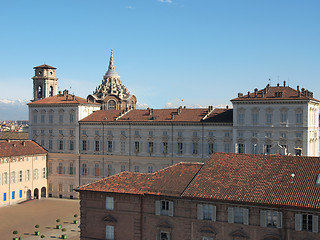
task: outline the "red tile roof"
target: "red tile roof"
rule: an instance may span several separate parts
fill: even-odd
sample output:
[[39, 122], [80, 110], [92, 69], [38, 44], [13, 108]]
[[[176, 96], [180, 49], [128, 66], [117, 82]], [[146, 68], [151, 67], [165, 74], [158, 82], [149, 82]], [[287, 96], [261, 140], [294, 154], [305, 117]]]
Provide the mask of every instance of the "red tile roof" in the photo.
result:
[[152, 174], [136, 173], [132, 173], [126, 172], [80, 187], [78, 191], [94, 191], [120, 193], [141, 194], [148, 194], [168, 196], [183, 198], [193, 198], [201, 200], [218, 201], [224, 201], [236, 203], [258, 204], [315, 209], [320, 209], [320, 185], [315, 184], [320, 171], [320, 157], [305, 157], [273, 155], [257, 155], [225, 153], [215, 153], [205, 164], [199, 163], [181, 163], [164, 169]]
[[45, 154], [48, 152], [47, 151], [35, 142], [30, 140], [26, 140], [28, 141], [0, 141], [0, 157], [1, 157], [22, 156], [40, 154]]
[[187, 108], [180, 108], [180, 112], [178, 115], [178, 109], [151, 109], [137, 110], [137, 109], [126, 112], [120, 118], [121, 112], [120, 110], [102, 110], [96, 111], [87, 117], [81, 120], [80, 122], [91, 122], [112, 121], [116, 121], [117, 116], [118, 117], [117, 121], [126, 122], [185, 122], [225, 122], [232, 123], [232, 109], [222, 109], [216, 108], [205, 118], [208, 113], [208, 109], [206, 108], [191, 109]]
[[303, 89], [294, 89], [290, 87], [286, 86], [275, 86], [273, 87], [269, 85], [267, 85], [265, 89], [255, 91], [247, 94], [243, 94], [243, 96], [239, 96], [239, 97], [231, 100], [232, 102], [235, 101], [256, 101], [287, 100], [311, 100], [320, 101], [314, 98], [313, 97], [313, 93], [307, 90]]
[[0, 140], [5, 140], [9, 139], [14, 140], [28, 140], [29, 138], [29, 133], [27, 132], [16, 132], [6, 131], [2, 131], [4, 132], [0, 132]]
[[34, 69], [39, 68], [46, 68], [51, 69], [55, 69], [57, 68], [44, 64], [39, 66], [34, 67]]
[[28, 105], [33, 105], [52, 104], [91, 104], [98, 105], [97, 103], [93, 103], [87, 102], [87, 100], [83, 98], [70, 94], [62, 95], [64, 94], [59, 94], [54, 96], [41, 99], [40, 100], [28, 103]]

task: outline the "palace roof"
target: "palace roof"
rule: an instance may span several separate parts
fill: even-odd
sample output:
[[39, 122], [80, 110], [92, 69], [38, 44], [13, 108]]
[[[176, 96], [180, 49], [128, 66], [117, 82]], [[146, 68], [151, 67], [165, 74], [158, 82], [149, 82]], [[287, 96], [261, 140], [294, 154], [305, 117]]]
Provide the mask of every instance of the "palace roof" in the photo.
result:
[[34, 69], [39, 68], [51, 69], [55, 69], [57, 68], [44, 64], [39, 66], [34, 67]]
[[223, 122], [232, 123], [232, 109], [211, 108], [195, 108], [197, 109], [185, 108], [180, 107], [177, 109], [138, 109], [130, 110], [126, 112], [115, 110], [102, 110], [96, 111], [87, 117], [81, 120], [80, 122], [100, 122], [105, 121], [132, 122], [198, 122]]
[[320, 157], [314, 157], [285, 156], [277, 155], [260, 155], [225, 153], [214, 153], [206, 163], [180, 163], [166, 168], [151, 174], [143, 173], [139, 173], [123, 172], [80, 187], [76, 191], [91, 191], [98, 192], [158, 195], [200, 200], [205, 201], [215, 201], [245, 204], [254, 204], [271, 205], [275, 207], [289, 207], [313, 209], [320, 209], [320, 183], [319, 179], [320, 167]]
[[47, 152], [45, 149], [35, 142], [31, 140], [21, 141], [11, 140], [8, 141], [0, 141], [0, 157], [24, 156], [40, 154], [46, 154]]
[[249, 92], [246, 94], [239, 93], [237, 98], [235, 98], [231, 100], [232, 102], [241, 101], [266, 101], [287, 100], [312, 100], [316, 101], [320, 101], [314, 98], [313, 97], [313, 92], [307, 90], [303, 88], [300, 90], [299, 86], [297, 86], [297, 90], [285, 85], [285, 81], [283, 86], [278, 85], [276, 86], [271, 86], [268, 84], [265, 88], [260, 90], [254, 88], [254, 92]]

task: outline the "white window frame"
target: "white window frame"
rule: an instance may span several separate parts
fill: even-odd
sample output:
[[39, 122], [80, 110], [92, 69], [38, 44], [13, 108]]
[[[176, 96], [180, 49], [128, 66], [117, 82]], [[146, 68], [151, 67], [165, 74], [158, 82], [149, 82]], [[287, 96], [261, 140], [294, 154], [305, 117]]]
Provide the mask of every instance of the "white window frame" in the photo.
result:
[[211, 204], [198, 204], [197, 207], [197, 217], [199, 220], [203, 220], [216, 221], [216, 206], [215, 206]]
[[156, 215], [169, 216], [173, 216], [174, 214], [174, 205], [173, 201], [165, 200], [156, 200], [155, 203], [155, 213]]
[[114, 210], [114, 198], [112, 197], [106, 197], [106, 210]]
[[114, 226], [106, 225], [106, 240], [114, 240]]
[[277, 211], [273, 210], [260, 210], [260, 226], [263, 227], [280, 228], [282, 228], [282, 212]]
[[[238, 207], [228, 207], [228, 223], [232, 223], [241, 224], [249, 225], [249, 210], [248, 208]], [[237, 211], [242, 212], [242, 221], [236, 222], [235, 221], [235, 214]]]

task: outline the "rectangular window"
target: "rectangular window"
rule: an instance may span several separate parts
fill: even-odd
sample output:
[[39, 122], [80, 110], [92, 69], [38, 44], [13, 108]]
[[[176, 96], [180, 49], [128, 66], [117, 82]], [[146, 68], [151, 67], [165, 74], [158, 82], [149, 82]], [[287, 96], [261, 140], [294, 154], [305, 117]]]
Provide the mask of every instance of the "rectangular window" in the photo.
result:
[[126, 170], [126, 169], [125, 165], [121, 165], [121, 172], [127, 171]]
[[52, 150], [53, 145], [52, 147], [52, 141], [53, 140], [49, 139], [49, 150]]
[[15, 191], [12, 191], [12, 198], [14, 201], [15, 197]]
[[148, 145], [148, 151], [150, 154], [154, 152], [154, 143], [153, 142], [149, 142]]
[[45, 115], [41, 115], [41, 123], [45, 123]]
[[239, 145], [238, 143], [238, 153], [245, 153], [245, 145], [240, 143]]
[[87, 141], [86, 140], [82, 140], [82, 150], [85, 151], [87, 150]]
[[302, 138], [302, 132], [296, 132], [296, 138]]
[[267, 113], [266, 116], [266, 123], [268, 124], [272, 124], [272, 115], [273, 117], [272, 113]]
[[114, 210], [114, 198], [112, 197], [106, 197], [106, 210]]
[[136, 141], [135, 144], [135, 152], [138, 153], [139, 153], [140, 149], [139, 148], [139, 142]]
[[38, 174], [38, 169], [34, 169], [34, 178], [32, 179], [37, 180], [39, 175]]
[[228, 223], [233, 223], [244, 224], [248, 225], [249, 223], [249, 209], [240, 207], [229, 207], [228, 210]]
[[82, 130], [82, 135], [86, 135], [86, 130]]
[[176, 153], [180, 154], [183, 154], [183, 143], [181, 142], [176, 143], [178, 144], [178, 152]]
[[238, 131], [238, 136], [239, 138], [243, 138], [244, 134], [244, 133], [240, 131], [239, 133]]
[[153, 173], [153, 166], [148, 166], [148, 173]]
[[112, 141], [108, 141], [108, 152], [112, 152], [113, 151], [112, 147], [113, 149], [113, 142]]
[[163, 136], [167, 136], [167, 131], [163, 131]]
[[21, 170], [19, 172], [19, 182], [22, 182], [23, 180], [23, 174]]
[[164, 142], [162, 143], [163, 147], [163, 154], [167, 154], [168, 152], [168, 142]]
[[113, 174], [112, 165], [110, 164], [108, 164], [107, 169], [107, 176], [111, 176]]
[[30, 181], [30, 170], [26, 170], [26, 174], [25, 177], [26, 181]]
[[224, 146], [224, 151], [226, 152], [230, 152], [230, 143], [225, 143]]
[[100, 141], [95, 141], [95, 151], [100, 151]]
[[178, 131], [178, 137], [182, 137], [182, 132], [180, 131]]
[[230, 137], [230, 132], [225, 132], [224, 135], [226, 137]]
[[210, 155], [214, 153], [214, 143], [208, 143], [208, 154]]
[[63, 140], [59, 140], [59, 150], [63, 150]]
[[193, 133], [193, 137], [197, 137], [198, 135], [198, 134], [195, 130]]
[[6, 201], [7, 195], [6, 193], [3, 193], [3, 201]]
[[62, 162], [59, 162], [58, 170], [58, 174], [63, 174], [63, 166]]
[[287, 113], [286, 112], [282, 112], [281, 115], [281, 123], [287, 123]]
[[170, 240], [170, 233], [168, 232], [161, 231], [160, 234], [160, 240]]
[[74, 174], [74, 167], [72, 161], [69, 165], [69, 174], [72, 175]]
[[199, 221], [200, 220], [205, 220], [216, 221], [216, 207], [212, 205], [208, 204], [198, 204], [197, 209], [197, 213]]
[[63, 115], [59, 115], [59, 122], [62, 123], [63, 123]]
[[112, 136], [112, 132], [113, 131], [109, 130], [107, 131], [107, 135]]
[[270, 132], [266, 132], [266, 135], [264, 135], [268, 138], [272, 138], [272, 133]]
[[15, 171], [12, 171], [11, 174], [10, 183], [15, 183], [16, 179], [16, 175]]
[[62, 192], [63, 190], [63, 185], [61, 184], [59, 184], [59, 192]]
[[63, 135], [63, 130], [58, 130], [58, 133], [61, 135]]
[[151, 136], [153, 136], [153, 131], [149, 131], [149, 136], [153, 137]]
[[114, 240], [114, 226], [112, 226], [106, 225], [106, 240]]
[[95, 176], [99, 176], [99, 164], [95, 164]]
[[313, 221], [312, 222], [313, 218], [313, 215], [309, 214], [302, 214], [302, 230], [305, 231], [310, 231], [310, 232], [312, 231]]
[[42, 178], [46, 178], [46, 168], [42, 168]]
[[281, 138], [287, 138], [287, 134], [285, 132], [281, 132], [280, 135]]
[[121, 152], [125, 152], [125, 142], [123, 140], [121, 143]]
[[296, 113], [296, 123], [298, 124], [302, 124], [303, 122], [302, 113]]
[[124, 136], [125, 136], [125, 131], [123, 130], [121, 130], [121, 135]]
[[155, 201], [155, 210], [156, 215], [171, 216], [173, 216], [173, 201], [163, 200], [159, 200]]
[[49, 123], [53, 123], [53, 115], [50, 114], [49, 117]]
[[272, 152], [271, 153], [272, 149], [272, 145], [267, 144], [266, 146], [265, 144], [265, 154], [271, 154]]
[[69, 142], [69, 150], [72, 151], [74, 150], [74, 142], [75, 141], [71, 140]]
[[88, 174], [87, 164], [86, 166], [86, 164], [82, 164], [82, 175], [85, 176]]
[[258, 124], [259, 119], [258, 118], [258, 113], [252, 113], [252, 123], [254, 124]]
[[19, 190], [19, 198], [22, 198], [22, 190]]
[[140, 172], [139, 166], [134, 166], [134, 172]]
[[34, 125], [35, 124], [37, 123], [37, 115], [34, 115], [33, 118]]
[[210, 131], [209, 133], [209, 137], [214, 137], [214, 132]]
[[266, 227], [279, 228], [283, 227], [281, 226], [282, 218], [282, 213], [277, 211], [269, 210], [261, 210], [260, 213], [260, 223], [261, 227]]
[[72, 193], [74, 188], [73, 184], [72, 186], [71, 184], [69, 187], [69, 192], [71, 192]]
[[243, 124], [244, 122], [244, 113], [238, 113], [238, 124]]
[[234, 223], [238, 223], [243, 224], [243, 208], [234, 208]]
[[198, 143], [197, 142], [193, 142], [192, 144], [193, 148], [192, 149], [192, 153], [196, 155], [197, 153], [198, 155]]
[[98, 136], [99, 136], [99, 131], [97, 130], [95, 130], [95, 135]]
[[70, 123], [73, 123], [74, 121], [74, 116], [75, 115], [71, 114], [69, 116]]
[[139, 136], [139, 131], [137, 130], [135, 130], [135, 136]]
[[69, 134], [70, 136], [74, 136], [74, 130], [69, 130]]

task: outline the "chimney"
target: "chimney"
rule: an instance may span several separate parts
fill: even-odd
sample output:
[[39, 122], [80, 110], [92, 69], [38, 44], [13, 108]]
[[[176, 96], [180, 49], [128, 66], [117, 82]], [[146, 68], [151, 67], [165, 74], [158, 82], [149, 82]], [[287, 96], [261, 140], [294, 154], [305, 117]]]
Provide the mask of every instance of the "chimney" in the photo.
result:
[[151, 115], [152, 117], [153, 113], [153, 108], [149, 108], [149, 115]]
[[258, 89], [256, 87], [254, 90], [254, 97], [256, 98], [257, 97], [257, 93]]
[[25, 146], [25, 141], [22, 141], [22, 145]]
[[286, 81], [284, 81], [283, 84], [284, 87], [286, 87]]
[[298, 84], [297, 87], [297, 91], [300, 91], [300, 88]]
[[72, 100], [75, 100], [75, 95], [72, 95]]
[[243, 97], [243, 93], [238, 93], [238, 97]]
[[63, 92], [64, 97], [65, 96], [68, 95], [68, 90], [66, 88]]
[[171, 113], [171, 120], [174, 120], [174, 113]]
[[181, 113], [182, 106], [181, 108], [181, 105], [178, 109], [177, 113], [178, 113], [179, 116]]
[[6, 139], [8, 140], [6, 141], [10, 143], [11, 140], [10, 139]]
[[226, 109], [229, 109], [229, 107], [230, 106], [226, 105]]
[[61, 95], [61, 91], [59, 91], [58, 94]]
[[248, 98], [250, 98], [250, 91], [248, 91]]
[[281, 84], [277, 83], [277, 87], [281, 86], [279, 85]]

